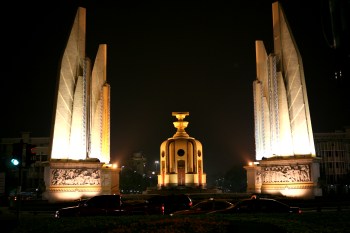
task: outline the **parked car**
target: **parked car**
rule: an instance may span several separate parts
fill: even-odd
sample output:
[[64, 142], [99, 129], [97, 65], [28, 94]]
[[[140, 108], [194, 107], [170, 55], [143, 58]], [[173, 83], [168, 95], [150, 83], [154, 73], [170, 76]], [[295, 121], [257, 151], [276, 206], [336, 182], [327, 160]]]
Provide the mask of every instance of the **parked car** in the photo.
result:
[[167, 215], [173, 212], [190, 208], [192, 205], [192, 201], [190, 197], [188, 195], [184, 194], [171, 194], [169, 195], [155, 195], [146, 200], [144, 201], [146, 202], [136, 204], [132, 206], [132, 210], [129, 211], [133, 213], [133, 214], [140, 213], [142, 213], [148, 215], [160, 214], [161, 215]]
[[78, 202], [77, 205], [69, 207], [61, 208], [56, 211], [54, 217], [57, 218], [72, 216], [87, 216], [110, 215], [124, 215], [129, 213], [124, 207], [120, 195], [98, 195], [82, 201]]
[[185, 210], [178, 211], [171, 213], [171, 216], [176, 215], [185, 215], [204, 214], [208, 214], [214, 211], [223, 210], [225, 210], [231, 207], [233, 207], [233, 205], [231, 202], [224, 200], [219, 200], [221, 199], [216, 200], [211, 198], [212, 199], [202, 201], [194, 205], [190, 208]]
[[12, 190], [9, 194], [9, 197], [8, 197], [10, 201], [16, 201], [20, 199], [23, 200], [34, 200], [38, 199], [39, 195], [39, 193], [38, 188], [30, 188], [20, 192], [20, 194], [18, 194], [17, 189]]
[[302, 210], [298, 207], [290, 206], [274, 199], [266, 198], [261, 198], [253, 197], [253, 198], [241, 200], [228, 209], [212, 212], [215, 213], [223, 214], [244, 213], [293, 213], [300, 214]]

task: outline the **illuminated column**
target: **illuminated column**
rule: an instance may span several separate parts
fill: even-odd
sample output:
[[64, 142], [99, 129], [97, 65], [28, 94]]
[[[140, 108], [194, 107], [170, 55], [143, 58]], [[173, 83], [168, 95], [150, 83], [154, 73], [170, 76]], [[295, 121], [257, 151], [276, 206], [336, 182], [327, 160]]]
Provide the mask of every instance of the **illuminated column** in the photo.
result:
[[[86, 144], [85, 138], [81, 138], [81, 130], [86, 126], [82, 126], [84, 113], [77, 112], [84, 109], [82, 97], [84, 92], [83, 87], [85, 55], [86, 14], [85, 8], [79, 8], [77, 12], [69, 38], [63, 56], [61, 64], [59, 80], [57, 89], [56, 110], [54, 113], [54, 121], [52, 137], [51, 159], [77, 159], [81, 157], [80, 150], [73, 147], [71, 144], [78, 145]], [[77, 99], [76, 103], [74, 102], [76, 97]]]
[[187, 172], [193, 172], [194, 168], [193, 167], [193, 160], [194, 156], [195, 156], [193, 152], [194, 150], [193, 146], [191, 146], [193, 145], [188, 143], [188, 147], [187, 162]]
[[167, 151], [168, 157], [169, 172], [175, 172], [175, 164], [174, 166], [175, 161], [175, 157], [174, 153], [175, 147], [174, 149], [174, 144], [170, 144], [168, 148], [170, 149]]
[[250, 162], [249, 165], [244, 167], [246, 169], [247, 173], [247, 192], [250, 193], [261, 193], [261, 182], [262, 184], [261, 177], [261, 167], [256, 163]]
[[91, 150], [89, 157], [92, 158], [98, 158], [102, 162], [109, 163], [110, 159], [110, 87], [107, 83], [106, 77], [107, 69], [107, 45], [101, 44], [99, 47], [96, 57], [92, 73], [91, 90]]
[[106, 83], [103, 88], [103, 104], [102, 119], [101, 136], [102, 146], [101, 155], [99, 158], [100, 161], [105, 163], [109, 163], [110, 161], [110, 86]]

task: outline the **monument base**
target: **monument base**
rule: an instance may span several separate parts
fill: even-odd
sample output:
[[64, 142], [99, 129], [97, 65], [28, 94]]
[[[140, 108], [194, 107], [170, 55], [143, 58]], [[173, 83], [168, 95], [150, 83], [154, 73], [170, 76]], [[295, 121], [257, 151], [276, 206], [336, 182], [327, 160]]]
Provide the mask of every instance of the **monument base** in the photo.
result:
[[[193, 189], [191, 188], [198, 189], [205, 189], [206, 187], [206, 174], [190, 173], [185, 173], [183, 179], [179, 179], [179, 174], [177, 173], [167, 173], [169, 174], [164, 174], [158, 175], [158, 184], [157, 186], [159, 190], [162, 189], [181, 189], [188, 188]], [[180, 183], [178, 182], [181, 181]]]
[[143, 193], [146, 194], [157, 194], [161, 195], [180, 194], [209, 194], [207, 193], [213, 194], [222, 193], [222, 190], [212, 188], [196, 187], [190, 187], [182, 186], [184, 187], [179, 186], [173, 187], [159, 187], [147, 188], [147, 190]]
[[320, 158], [307, 156], [280, 156], [261, 160], [244, 167], [247, 172], [247, 192], [252, 193], [256, 193], [276, 195], [281, 195], [289, 197], [306, 198], [310, 199], [318, 196], [322, 196], [322, 191], [318, 185], [318, 181], [320, 174], [319, 164], [320, 162]]
[[110, 164], [101, 163], [97, 160], [67, 160], [62, 159], [58, 160], [51, 160], [45, 168], [44, 177], [46, 189], [42, 197], [50, 202], [65, 201], [72, 201], [80, 199], [87, 198], [97, 195], [106, 194], [120, 194], [119, 187], [119, 175], [120, 169]]

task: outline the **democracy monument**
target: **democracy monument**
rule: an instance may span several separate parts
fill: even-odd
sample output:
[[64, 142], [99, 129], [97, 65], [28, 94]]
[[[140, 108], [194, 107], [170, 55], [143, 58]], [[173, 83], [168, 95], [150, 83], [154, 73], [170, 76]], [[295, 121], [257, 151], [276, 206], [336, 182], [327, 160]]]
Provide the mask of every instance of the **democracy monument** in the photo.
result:
[[[274, 51], [267, 55], [263, 41], [256, 41], [256, 79], [253, 83], [255, 138], [255, 160], [244, 167], [247, 173], [247, 193], [281, 195], [289, 197], [312, 198], [323, 195], [318, 183], [320, 173], [319, 160], [316, 156], [304, 74], [302, 60], [281, 5], [276, 2], [272, 4]], [[57, 86], [51, 137], [51, 158], [46, 167], [44, 176], [46, 189], [42, 197], [51, 201], [64, 200], [73, 200], [103, 194], [119, 194], [119, 168], [110, 163], [110, 87], [106, 80], [107, 52], [107, 44], [100, 44], [93, 64], [85, 54], [86, 14], [85, 8], [79, 7], [62, 57]], [[202, 143], [187, 134], [185, 130], [189, 123], [185, 119], [189, 112], [172, 112], [177, 119], [174, 123], [177, 133], [160, 144], [160, 167], [157, 190], [181, 189], [206, 190], [206, 175], [204, 168]]]
[[256, 79], [253, 83], [255, 132], [256, 160], [245, 167], [247, 174], [247, 192], [256, 193], [282, 195], [290, 197], [312, 198], [323, 195], [318, 183], [320, 174], [319, 160], [316, 156], [304, 74], [302, 60], [281, 5], [276, 2], [272, 4], [274, 51], [267, 56], [263, 41], [256, 41]]
[[43, 197], [49, 201], [70, 200], [94, 196], [98, 194], [110, 194], [119, 193], [119, 173], [120, 169], [110, 163], [110, 87], [106, 80], [106, 69], [107, 47], [104, 43], [100, 45], [93, 65], [89, 58], [85, 56], [86, 12], [85, 8], [80, 7], [77, 11], [73, 25], [62, 57], [56, 93], [56, 98], [51, 137], [51, 159], [46, 167], [44, 176], [46, 188]]

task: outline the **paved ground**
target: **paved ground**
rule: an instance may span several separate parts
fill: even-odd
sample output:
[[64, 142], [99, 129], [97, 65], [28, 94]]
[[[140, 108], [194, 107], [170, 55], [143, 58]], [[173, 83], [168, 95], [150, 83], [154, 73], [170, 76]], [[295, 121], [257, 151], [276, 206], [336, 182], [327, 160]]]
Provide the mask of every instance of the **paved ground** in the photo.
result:
[[10, 211], [8, 207], [0, 207], [0, 220], [1, 232], [7, 233], [12, 231], [12, 229], [18, 225], [18, 218], [17, 213], [13, 212]]
[[21, 218], [24, 218], [25, 216], [32, 215], [39, 215], [46, 216], [51, 215], [53, 216], [54, 211], [31, 211], [25, 210], [19, 211], [11, 209], [8, 207], [0, 207], [0, 232], [3, 233], [10, 233], [20, 222]]

